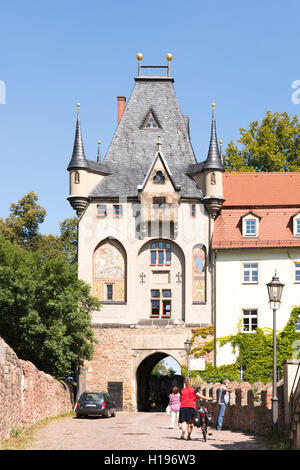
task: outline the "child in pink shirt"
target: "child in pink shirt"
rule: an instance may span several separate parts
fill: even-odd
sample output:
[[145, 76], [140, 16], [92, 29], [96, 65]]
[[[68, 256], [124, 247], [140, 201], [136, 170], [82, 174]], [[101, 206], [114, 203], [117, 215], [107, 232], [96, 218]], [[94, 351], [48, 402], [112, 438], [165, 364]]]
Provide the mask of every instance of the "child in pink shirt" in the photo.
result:
[[179, 390], [177, 387], [173, 387], [172, 392], [169, 397], [169, 404], [171, 411], [171, 420], [169, 428], [172, 429], [174, 428], [175, 421], [175, 417], [176, 419], [178, 424], [179, 413], [180, 407], [180, 395]]

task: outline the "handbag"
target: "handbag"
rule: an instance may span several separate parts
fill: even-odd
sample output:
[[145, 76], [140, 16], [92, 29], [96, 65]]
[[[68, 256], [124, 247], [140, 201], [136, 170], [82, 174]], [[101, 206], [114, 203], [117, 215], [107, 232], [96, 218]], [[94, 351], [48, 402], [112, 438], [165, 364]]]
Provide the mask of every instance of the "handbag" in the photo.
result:
[[170, 415], [171, 411], [170, 405], [168, 405], [165, 411], [166, 411], [167, 415]]

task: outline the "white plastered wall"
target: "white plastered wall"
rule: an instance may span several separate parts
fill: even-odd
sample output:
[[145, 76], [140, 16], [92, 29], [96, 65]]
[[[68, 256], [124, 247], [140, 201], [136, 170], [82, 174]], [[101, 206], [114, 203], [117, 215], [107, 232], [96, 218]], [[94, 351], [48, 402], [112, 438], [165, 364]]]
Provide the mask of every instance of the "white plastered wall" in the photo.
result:
[[[294, 282], [295, 269], [294, 262], [300, 259], [300, 249], [294, 248], [276, 249], [225, 250], [217, 252], [216, 271], [216, 334], [217, 338], [237, 333], [242, 317], [242, 308], [258, 308], [258, 328], [273, 328], [273, 313], [269, 306], [267, 289], [266, 284], [271, 281], [276, 268], [280, 281], [284, 284], [281, 307], [277, 312], [277, 330], [281, 331], [287, 322], [294, 306], [300, 305], [300, 284]], [[243, 266], [244, 262], [258, 263], [258, 284], [243, 284]], [[217, 365], [228, 364], [235, 362], [235, 357], [229, 344], [217, 350]]]

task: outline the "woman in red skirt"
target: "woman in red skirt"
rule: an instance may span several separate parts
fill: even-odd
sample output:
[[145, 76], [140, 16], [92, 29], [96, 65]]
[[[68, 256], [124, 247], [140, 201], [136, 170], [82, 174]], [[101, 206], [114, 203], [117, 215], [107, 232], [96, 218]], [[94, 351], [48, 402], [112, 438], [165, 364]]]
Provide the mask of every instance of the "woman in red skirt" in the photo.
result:
[[195, 413], [196, 409], [196, 401], [197, 395], [200, 399], [207, 400], [211, 400], [211, 398], [206, 397], [198, 392], [195, 391], [191, 386], [191, 382], [189, 379], [185, 379], [185, 387], [181, 391], [181, 402], [179, 414], [179, 423], [181, 423], [182, 429], [181, 439], [185, 439], [185, 432], [187, 432], [187, 439], [190, 440], [191, 438], [191, 434], [193, 427], [193, 417]]

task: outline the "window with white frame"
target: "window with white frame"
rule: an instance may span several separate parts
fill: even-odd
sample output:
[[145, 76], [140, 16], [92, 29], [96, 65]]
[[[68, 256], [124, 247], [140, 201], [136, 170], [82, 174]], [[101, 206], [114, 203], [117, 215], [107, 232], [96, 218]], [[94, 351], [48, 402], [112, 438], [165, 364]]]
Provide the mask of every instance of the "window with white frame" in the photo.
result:
[[242, 332], [245, 333], [255, 332], [257, 328], [258, 324], [258, 310], [256, 309], [243, 309], [242, 328]]
[[295, 275], [294, 282], [298, 283], [299, 282], [300, 284], [300, 262], [295, 262]]
[[248, 236], [255, 236], [256, 234], [256, 220], [254, 219], [250, 219], [245, 221], [245, 235]]
[[294, 236], [299, 237], [300, 235], [300, 215], [299, 215], [295, 218], [294, 219]]
[[257, 217], [253, 214], [251, 213], [242, 218], [242, 231], [243, 237], [258, 237], [259, 227], [259, 217]]
[[258, 263], [243, 263], [243, 283], [258, 283]]

